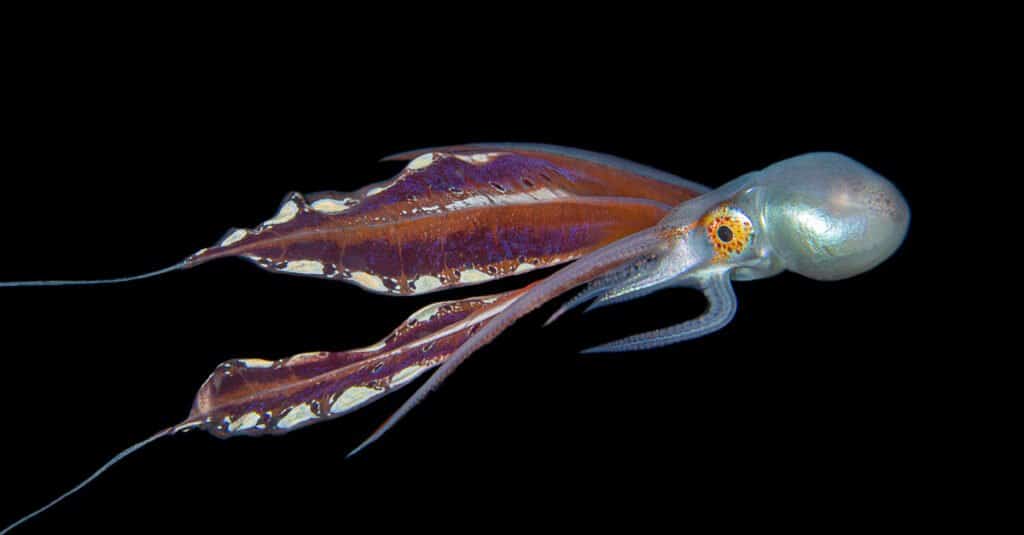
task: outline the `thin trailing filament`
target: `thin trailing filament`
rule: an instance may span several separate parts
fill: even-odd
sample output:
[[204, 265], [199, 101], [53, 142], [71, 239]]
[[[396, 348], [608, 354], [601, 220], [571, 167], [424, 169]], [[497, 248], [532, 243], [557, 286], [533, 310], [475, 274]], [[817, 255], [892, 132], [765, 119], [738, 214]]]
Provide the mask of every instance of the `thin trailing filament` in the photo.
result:
[[88, 280], [48, 280], [0, 282], [0, 287], [28, 287], [61, 286], [96, 285], [110, 284], [114, 284], [146, 279], [158, 276], [182, 269], [187, 266], [187, 262], [183, 261], [168, 267], [154, 271], [137, 275], [116, 278]]
[[24, 516], [1, 531], [0, 535], [5, 535], [13, 529], [47, 510], [82, 489], [114, 465], [129, 455], [160, 438], [170, 435], [176, 430], [172, 427], [163, 430], [142, 441], [137, 443], [122, 451], [116, 455], [87, 478], [71, 489], [56, 498], [42, 507]]

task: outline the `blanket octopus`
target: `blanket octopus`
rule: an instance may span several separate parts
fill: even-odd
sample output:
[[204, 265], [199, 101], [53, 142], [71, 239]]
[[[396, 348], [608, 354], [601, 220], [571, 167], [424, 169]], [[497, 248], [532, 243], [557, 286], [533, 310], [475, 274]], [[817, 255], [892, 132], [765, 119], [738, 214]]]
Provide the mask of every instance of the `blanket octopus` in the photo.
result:
[[165, 269], [131, 277], [93, 281], [33, 281], [0, 283], [0, 288], [125, 282], [186, 269], [220, 258], [241, 257], [268, 271], [343, 281], [383, 295], [413, 295], [478, 284], [568, 262], [567, 266], [525, 287], [497, 294], [438, 302], [418, 310], [380, 342], [360, 349], [301, 353], [281, 360], [235, 359], [221, 363], [203, 383], [186, 418], [121, 452], [79, 485], [3, 530], [3, 534], [79, 490], [116, 462], [156, 439], [197, 428], [221, 438], [285, 433], [346, 414], [404, 386], [433, 368], [438, 368], [352, 455], [376, 440], [449, 376], [460, 363], [522, 316], [578, 286], [584, 288], [554, 313], [549, 322], [576, 306], [590, 302], [590, 308], [623, 302], [669, 287], [695, 288], [706, 296], [707, 308], [699, 317], [592, 348], [588, 352], [617, 352], [649, 349], [694, 339], [725, 327], [738, 308], [731, 282], [766, 278], [788, 270], [819, 281], [841, 280], [869, 270], [890, 256], [901, 244], [909, 226], [909, 207], [900, 192], [886, 179], [845, 155], [824, 152], [799, 155], [743, 175], [713, 189], [634, 162], [577, 149], [537, 144], [488, 143], [416, 150], [387, 158], [409, 162], [395, 177], [351, 192], [289, 193], [274, 216], [253, 228], [230, 229], [218, 242]]

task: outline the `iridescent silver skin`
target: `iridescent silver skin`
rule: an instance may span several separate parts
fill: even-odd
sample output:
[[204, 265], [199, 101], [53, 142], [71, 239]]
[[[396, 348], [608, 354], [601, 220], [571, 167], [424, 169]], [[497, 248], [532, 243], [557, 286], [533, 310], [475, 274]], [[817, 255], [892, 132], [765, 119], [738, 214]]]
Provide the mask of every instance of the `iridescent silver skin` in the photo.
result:
[[856, 161], [837, 153], [813, 153], [780, 162], [762, 171], [756, 179], [758, 186], [765, 189], [766, 195], [759, 212], [771, 249], [767, 254], [775, 253], [784, 268], [816, 280], [840, 280], [868, 271], [889, 257], [902, 243], [909, 226], [910, 210], [901, 193], [886, 179]]
[[[621, 269], [592, 283], [585, 291], [562, 307], [552, 318], [599, 294], [592, 308], [631, 299], [670, 285], [702, 289], [710, 305], [702, 316], [675, 326], [634, 336], [587, 350], [591, 352], [627, 351], [653, 348], [699, 337], [724, 327], [733, 317], [737, 305], [729, 281], [762, 279], [788, 270], [816, 280], [831, 281], [851, 277], [871, 269], [889, 257], [901, 244], [909, 227], [910, 210], [902, 195], [889, 181], [858, 162], [838, 153], [811, 153], [791, 158], [742, 176], [709, 193], [680, 205], [659, 224], [657, 232], [670, 238], [657, 260], [623, 278]], [[702, 224], [713, 210], [750, 223], [749, 239], [743, 248], [724, 258], [715, 259], [715, 240]]]
[[[636, 335], [589, 349], [585, 352], [612, 352], [649, 349], [703, 336], [727, 326], [736, 313], [736, 300], [730, 281], [763, 279], [788, 270], [813, 279], [828, 281], [845, 279], [869, 270], [891, 256], [901, 244], [909, 227], [910, 209], [900, 192], [886, 179], [865, 166], [841, 154], [824, 152], [799, 155], [737, 178], [712, 191], [681, 204], [655, 226], [598, 249], [539, 282], [461, 345], [423, 385], [350, 456], [380, 437], [449, 376], [461, 362], [519, 318], [562, 293], [586, 283], [587, 287], [552, 316], [549, 323], [566, 311], [594, 298], [593, 308], [640, 297], [666, 287], [690, 287], [703, 291], [709, 306], [701, 316], [670, 327]], [[718, 230], [725, 220], [730, 232]]]

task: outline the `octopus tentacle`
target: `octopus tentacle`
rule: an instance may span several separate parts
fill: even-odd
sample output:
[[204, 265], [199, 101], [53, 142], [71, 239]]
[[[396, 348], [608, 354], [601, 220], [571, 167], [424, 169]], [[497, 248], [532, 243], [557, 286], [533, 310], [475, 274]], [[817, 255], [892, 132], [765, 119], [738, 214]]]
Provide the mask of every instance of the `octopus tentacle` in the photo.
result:
[[736, 299], [727, 273], [720, 273], [707, 277], [698, 283], [708, 302], [708, 307], [701, 316], [673, 326], [627, 337], [623, 339], [593, 347], [583, 351], [582, 353], [596, 353], [646, 350], [700, 337], [721, 329], [731, 321], [736, 311]]
[[[602, 297], [626, 285], [639, 278], [643, 278], [643, 267], [656, 257], [641, 257], [592, 281], [580, 292], [560, 307], [544, 324], [544, 327], [555, 321], [565, 313], [598, 296]], [[588, 311], [593, 307], [587, 307]]]
[[674, 273], [655, 272], [653, 277], [648, 273], [638, 273], [618, 285], [607, 290], [589, 305], [584, 312], [588, 312], [606, 306], [620, 303], [646, 296], [663, 288], [673, 280]]
[[512, 323], [554, 298], [578, 286], [610, 272], [627, 262], [640, 256], [647, 255], [663, 250], [665, 242], [658, 228], [654, 227], [637, 233], [602, 248], [560, 270], [546, 279], [533, 283], [521, 297], [495, 316], [455, 350], [446, 361], [413, 395], [364, 441], [346, 456], [351, 457], [381, 437], [444, 381], [451, 373], [475, 351], [492, 340]]

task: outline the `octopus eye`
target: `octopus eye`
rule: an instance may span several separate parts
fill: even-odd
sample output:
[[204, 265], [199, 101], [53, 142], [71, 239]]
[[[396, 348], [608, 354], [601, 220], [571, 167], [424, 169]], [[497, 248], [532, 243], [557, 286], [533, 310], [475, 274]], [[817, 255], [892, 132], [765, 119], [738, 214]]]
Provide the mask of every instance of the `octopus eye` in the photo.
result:
[[705, 229], [708, 238], [714, 249], [713, 262], [723, 262], [735, 255], [742, 253], [747, 247], [753, 237], [753, 229], [751, 221], [743, 212], [728, 205], [721, 205], [705, 215], [701, 222]]
[[727, 226], [723, 225], [718, 227], [717, 231], [717, 235], [720, 241], [726, 243], [730, 242], [733, 237], [732, 230]]

